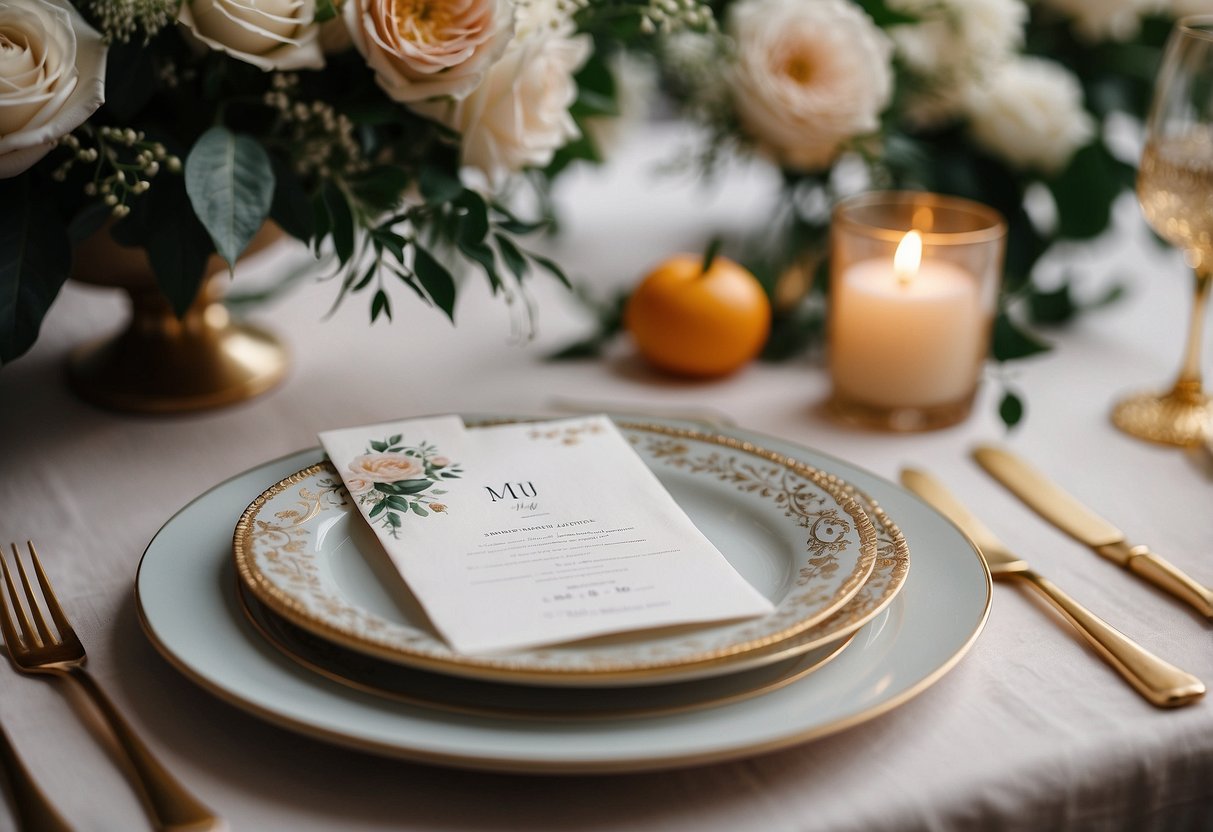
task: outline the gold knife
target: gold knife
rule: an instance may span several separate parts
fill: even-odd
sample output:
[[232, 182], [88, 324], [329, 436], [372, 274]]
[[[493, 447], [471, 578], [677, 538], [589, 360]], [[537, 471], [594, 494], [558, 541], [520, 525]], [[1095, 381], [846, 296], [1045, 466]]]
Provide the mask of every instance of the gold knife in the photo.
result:
[[1085, 608], [1054, 584], [1031, 569], [1028, 563], [1013, 553], [939, 482], [925, 472], [904, 468], [901, 474], [902, 483], [951, 520], [970, 538], [996, 579], [1019, 579], [1043, 594], [1065, 617], [1104, 660], [1152, 704], [1158, 707], [1177, 707], [1195, 702], [1205, 694], [1205, 686], [1199, 679], [1155, 656]]
[[1090, 547], [1099, 554], [1189, 604], [1207, 617], [1213, 617], [1213, 591], [1195, 580], [1171, 563], [1153, 552], [1147, 546], [1130, 544], [1120, 529], [1092, 511], [1052, 482], [1043, 474], [1009, 451], [993, 446], [980, 446], [973, 451], [973, 456], [983, 468], [1022, 501], [1053, 525]]

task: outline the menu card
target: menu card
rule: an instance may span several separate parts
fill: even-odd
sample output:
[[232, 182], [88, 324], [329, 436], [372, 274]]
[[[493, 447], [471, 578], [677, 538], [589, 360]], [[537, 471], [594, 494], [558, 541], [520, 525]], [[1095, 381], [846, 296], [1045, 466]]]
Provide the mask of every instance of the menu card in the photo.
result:
[[322, 433], [319, 437], [362, 514], [372, 525], [386, 551], [442, 636], [460, 653], [494, 653], [631, 630], [754, 617], [773, 611], [770, 602], [749, 585], [693, 524], [607, 417], [594, 417], [466, 429], [459, 417], [417, 419]]

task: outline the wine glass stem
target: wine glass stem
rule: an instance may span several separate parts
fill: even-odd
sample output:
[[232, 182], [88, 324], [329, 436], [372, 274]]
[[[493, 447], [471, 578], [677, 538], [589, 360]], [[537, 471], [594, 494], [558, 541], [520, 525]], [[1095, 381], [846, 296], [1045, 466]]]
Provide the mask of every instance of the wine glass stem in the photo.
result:
[[1172, 394], [1182, 396], [1199, 396], [1202, 390], [1201, 353], [1203, 342], [1203, 328], [1213, 275], [1213, 271], [1202, 265], [1195, 273], [1195, 292], [1188, 337], [1182, 367]]

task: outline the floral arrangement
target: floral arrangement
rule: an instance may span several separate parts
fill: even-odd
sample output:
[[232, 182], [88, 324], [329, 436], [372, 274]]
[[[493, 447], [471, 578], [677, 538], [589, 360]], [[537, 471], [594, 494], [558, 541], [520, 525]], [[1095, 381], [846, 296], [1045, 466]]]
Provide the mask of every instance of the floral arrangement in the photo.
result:
[[11, 361], [32, 345], [44, 315], [70, 272], [72, 246], [106, 227], [117, 243], [146, 250], [159, 287], [181, 314], [197, 294], [209, 256], [216, 251], [231, 267], [266, 220], [336, 259], [337, 301], [351, 293], [368, 292], [372, 319], [393, 314], [391, 283], [401, 282], [420, 299], [451, 315], [463, 266], [482, 270], [494, 292], [513, 300], [533, 266], [565, 280], [557, 265], [519, 245], [518, 238], [543, 228], [547, 217], [522, 218], [509, 210], [500, 195], [551, 176], [571, 160], [597, 156], [594, 131], [616, 113], [612, 57], [625, 47], [647, 50], [673, 31], [707, 29], [715, 18], [696, 0], [0, 0], [0, 362]]
[[[730, 154], [760, 154], [782, 169], [785, 186], [774, 217], [759, 240], [732, 241], [737, 257], [763, 281], [777, 312], [765, 355], [777, 359], [794, 354], [822, 337], [827, 282], [822, 276], [830, 212], [837, 199], [867, 188], [923, 189], [968, 197], [997, 208], [1009, 224], [1005, 297], [995, 329], [994, 358], [1010, 361], [1048, 348], [1015, 322], [1062, 323], [1084, 309], [1068, 278], [1046, 290], [1033, 283], [1034, 267], [1056, 242], [1094, 238], [1108, 229], [1113, 201], [1133, 187], [1137, 161], [1133, 127], [1147, 108], [1163, 43], [1175, 17], [1213, 10], [1208, 0], [713, 0], [717, 26], [675, 33], [660, 44], [664, 88], [684, 115], [706, 128], [694, 165], [707, 173]], [[596, 349], [620, 323], [621, 303], [600, 308], [604, 331], [565, 352], [577, 356]], [[1022, 415], [1022, 403], [1010, 392], [1003, 400], [1003, 418], [1012, 423]], [[1084, 305], [1113, 300], [1116, 289]]]
[[459, 479], [462, 473], [461, 465], [438, 453], [438, 449], [430, 443], [422, 442], [414, 446], [403, 446], [401, 434], [396, 434], [379, 441], [371, 441], [365, 452], [351, 461], [343, 478], [349, 493], [364, 506], [369, 506], [368, 517], [373, 521], [378, 519], [383, 528], [395, 539], [409, 512], [425, 518], [433, 513], [446, 513], [447, 505], [434, 498], [447, 494], [445, 489], [433, 487], [443, 481]]

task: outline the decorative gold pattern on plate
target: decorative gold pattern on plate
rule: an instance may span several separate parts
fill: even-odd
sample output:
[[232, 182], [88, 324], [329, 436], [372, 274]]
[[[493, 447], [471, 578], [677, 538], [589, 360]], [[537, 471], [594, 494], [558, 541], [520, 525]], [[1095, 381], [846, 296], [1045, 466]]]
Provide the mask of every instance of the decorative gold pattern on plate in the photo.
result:
[[[817, 469], [735, 437], [658, 424], [619, 422], [621, 430], [676, 441], [664, 451], [666, 460], [707, 476], [709, 471], [676, 449], [695, 442], [733, 450], [769, 464], [717, 458], [713, 464], [737, 472], [739, 487], [756, 498], [773, 502], [795, 523], [809, 530], [803, 562], [797, 564], [800, 584], [809, 590], [790, 594], [777, 604], [776, 612], [756, 621], [701, 629], [688, 636], [654, 637], [623, 644], [600, 642], [541, 649], [503, 656], [475, 657], [458, 654], [429, 631], [388, 621], [349, 603], [321, 579], [314, 553], [305, 545], [285, 550], [274, 545], [279, 540], [295, 541], [305, 532], [290, 514], [283, 525], [262, 520], [261, 511], [295, 486], [317, 477], [316, 484], [338, 480], [328, 462], [306, 468], [267, 490], [250, 505], [237, 525], [234, 538], [235, 559], [240, 578], [262, 604], [293, 623], [347, 647], [409, 665], [482, 678], [557, 684], [596, 682], [630, 683], [693, 672], [771, 647], [767, 662], [804, 652], [831, 639], [823, 632], [814, 643], [792, 645], [789, 640], [826, 622], [858, 592], [871, 573], [882, 548], [876, 530], [855, 494], [843, 481]], [[860, 545], [853, 569], [844, 576], [837, 575], [841, 526]], [[890, 569], [886, 586], [893, 594], [900, 585]], [[866, 621], [879, 610], [855, 610], [854, 617]], [[808, 482], [830, 497], [813, 500]], [[298, 504], [311, 507], [318, 498], [299, 495]], [[834, 592], [823, 592], [813, 581], [832, 582]], [[836, 639], [860, 626], [861, 622], [832, 636]], [[329, 497], [331, 508], [343, 503]]]

